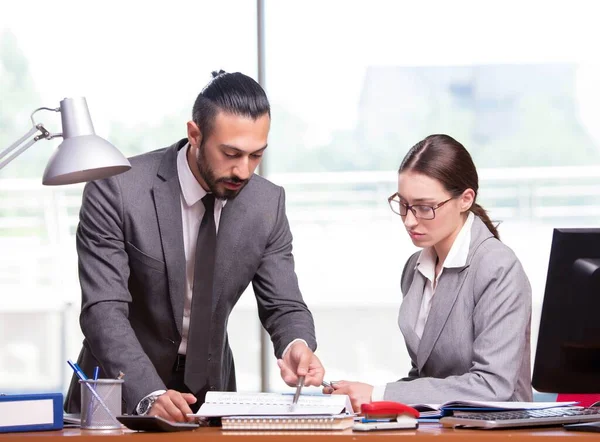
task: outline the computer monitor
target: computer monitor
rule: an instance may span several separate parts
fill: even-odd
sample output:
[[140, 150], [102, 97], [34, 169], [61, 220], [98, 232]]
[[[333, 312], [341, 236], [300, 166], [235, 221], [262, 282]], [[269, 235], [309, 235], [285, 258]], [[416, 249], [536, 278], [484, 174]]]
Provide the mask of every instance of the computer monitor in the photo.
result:
[[554, 229], [534, 365], [532, 384], [535, 389], [541, 392], [570, 393], [600, 393], [600, 228], [591, 229], [574, 228], [570, 229]]

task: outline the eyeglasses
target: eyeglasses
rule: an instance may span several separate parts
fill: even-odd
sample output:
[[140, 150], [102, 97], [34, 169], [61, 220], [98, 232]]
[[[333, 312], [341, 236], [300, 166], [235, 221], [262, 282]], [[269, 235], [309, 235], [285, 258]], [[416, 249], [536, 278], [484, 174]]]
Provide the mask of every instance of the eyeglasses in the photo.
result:
[[415, 218], [427, 220], [431, 220], [435, 218], [435, 211], [454, 198], [454, 196], [444, 201], [439, 203], [435, 206], [421, 205], [409, 205], [400, 202], [398, 193], [395, 193], [388, 198], [388, 202], [392, 211], [397, 214], [403, 217], [407, 215], [409, 209], [415, 217]]

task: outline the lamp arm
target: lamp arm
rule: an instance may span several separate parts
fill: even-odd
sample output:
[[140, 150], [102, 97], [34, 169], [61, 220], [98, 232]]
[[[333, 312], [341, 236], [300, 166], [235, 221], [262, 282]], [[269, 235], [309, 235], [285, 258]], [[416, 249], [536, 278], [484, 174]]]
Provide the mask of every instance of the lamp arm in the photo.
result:
[[[59, 112], [61, 108], [54, 108], [40, 107], [32, 112], [31, 116], [30, 116], [33, 126], [27, 133], [5, 149], [0, 152], [0, 160], [18, 147], [21, 146], [17, 151], [13, 153], [6, 159], [0, 162], [0, 170], [40, 139], [47, 139], [49, 140], [63, 135], [61, 134], [52, 134], [47, 130], [44, 127], [41, 123], [37, 124], [34, 119], [34, 114], [41, 110], [46, 110]], [[42, 132], [22, 146], [20, 145], [23, 143], [38, 131]]]
[[34, 126], [43, 132], [43, 138], [50, 140], [57, 137], [61, 137], [64, 135], [61, 133], [56, 133], [54, 134], [50, 133], [39, 124], [36, 124], [35, 119], [34, 121], [34, 116], [38, 111], [42, 110], [46, 110], [56, 112], [60, 112], [60, 108], [55, 108], [42, 107], [35, 109], [32, 113], [30, 117], [33, 125]]
[[1, 159], [13, 150], [20, 145], [26, 140], [31, 137], [34, 133], [36, 133], [38, 129], [34, 126], [23, 136], [5, 149], [4, 151], [0, 152], [0, 159]]
[[12, 144], [6, 149], [0, 153], [0, 159], [6, 156], [13, 150], [19, 146], [27, 139], [37, 132], [37, 131], [41, 131], [41, 133], [30, 140], [16, 151], [12, 153], [9, 157], [4, 160], [0, 162], [0, 169], [3, 168], [36, 142], [43, 138], [48, 139], [52, 136], [43, 126], [42, 124], [38, 124], [38, 125], [29, 130], [29, 132], [14, 143]]

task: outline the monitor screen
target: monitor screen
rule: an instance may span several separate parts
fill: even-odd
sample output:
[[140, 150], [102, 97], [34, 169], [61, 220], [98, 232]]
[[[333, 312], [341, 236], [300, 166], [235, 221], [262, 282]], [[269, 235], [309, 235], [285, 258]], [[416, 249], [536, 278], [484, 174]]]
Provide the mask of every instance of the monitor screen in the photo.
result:
[[600, 393], [600, 229], [554, 229], [535, 358], [532, 382], [534, 389], [543, 392], [568, 393]]

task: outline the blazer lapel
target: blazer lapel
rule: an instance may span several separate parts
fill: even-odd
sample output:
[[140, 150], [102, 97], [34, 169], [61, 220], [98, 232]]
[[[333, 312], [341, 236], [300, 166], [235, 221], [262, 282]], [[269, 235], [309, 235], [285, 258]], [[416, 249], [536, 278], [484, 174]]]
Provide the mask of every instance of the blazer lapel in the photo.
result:
[[442, 331], [451, 312], [468, 272], [463, 271], [467, 268], [467, 266], [460, 268], [449, 268], [444, 270], [434, 294], [431, 307], [423, 332], [422, 338], [419, 345], [417, 357], [417, 365], [420, 372], [432, 352], [434, 346]]
[[412, 359], [415, 360], [420, 340], [414, 330], [416, 320], [420, 310], [426, 278], [415, 268], [413, 271], [415, 272], [411, 285], [402, 302], [399, 313], [398, 322], [399, 327], [405, 339], [406, 345]]
[[181, 209], [181, 192], [176, 163], [177, 153], [180, 147], [186, 144], [182, 141], [172, 146], [166, 150], [153, 187], [154, 201], [166, 266], [170, 298], [177, 329], [181, 336], [182, 330], [186, 276], [185, 272], [186, 266], [183, 237], [183, 233]]
[[212, 307], [214, 315], [217, 310], [218, 304], [225, 289], [226, 283], [232, 280], [231, 274], [233, 263], [243, 258], [237, 252], [239, 249], [238, 245], [242, 234], [247, 207], [244, 197], [244, 189], [235, 199], [228, 200], [222, 211], [219, 223], [217, 239], [217, 248], [215, 260], [215, 270], [213, 290], [213, 300]]

